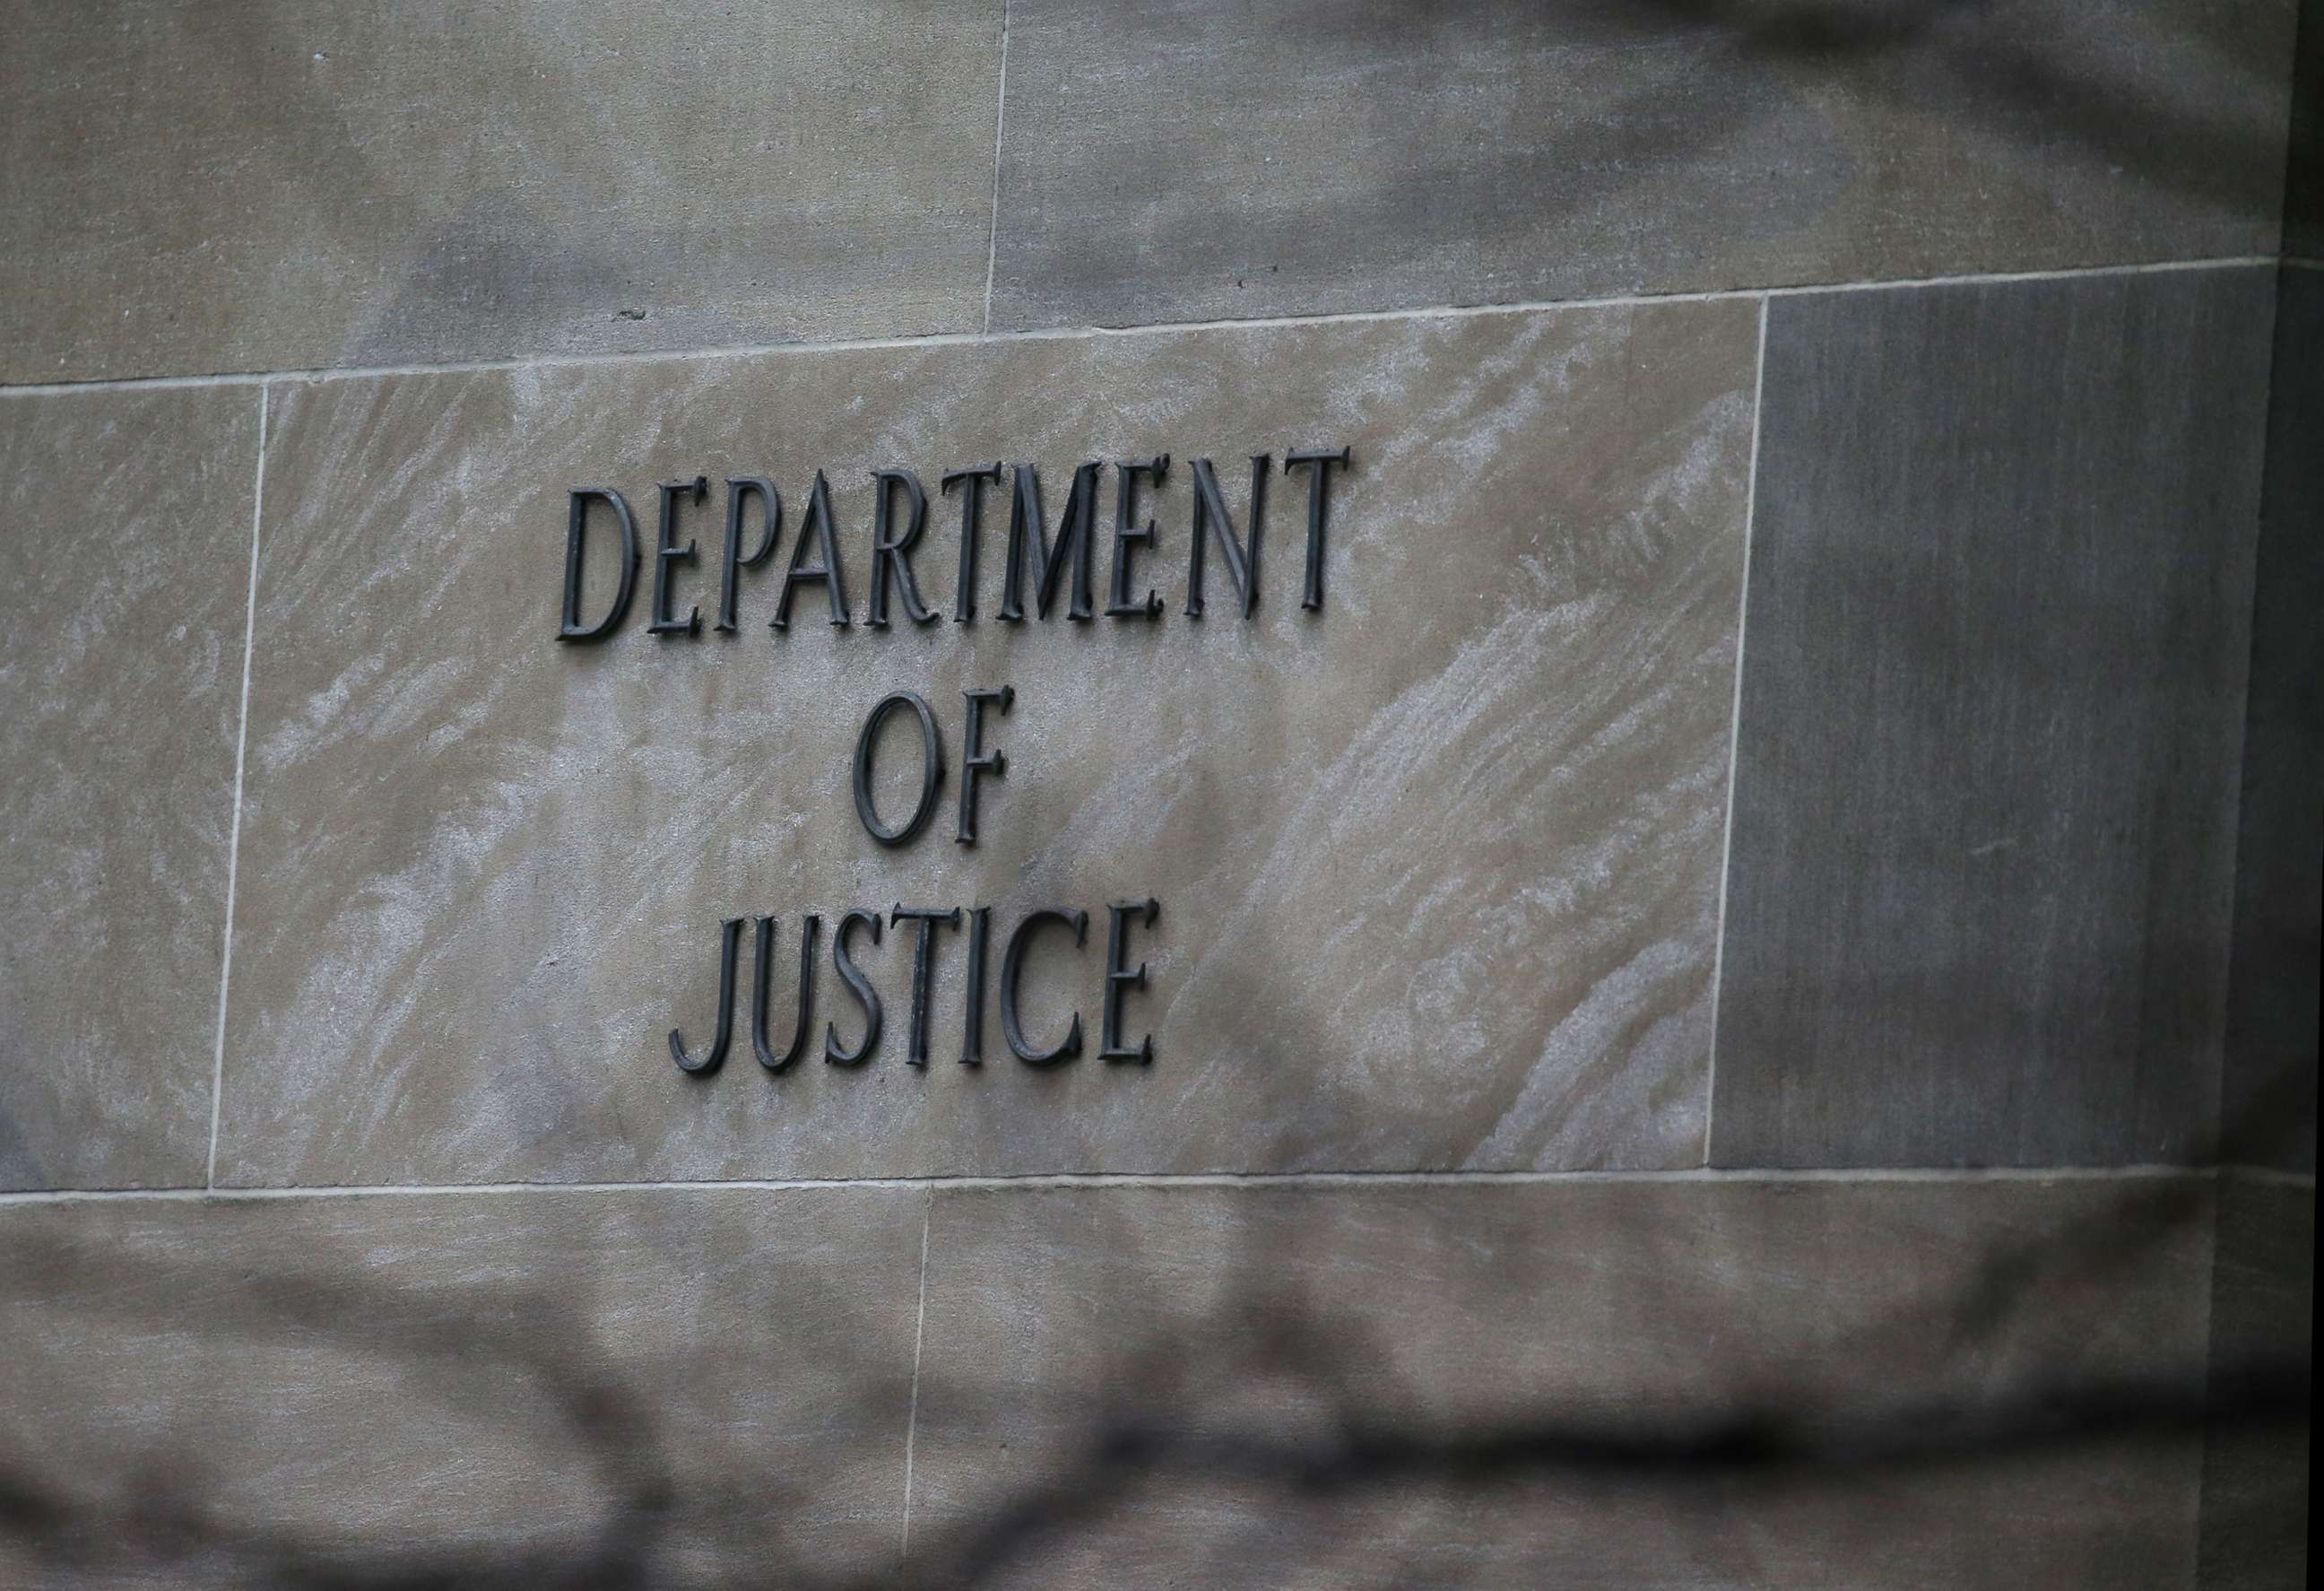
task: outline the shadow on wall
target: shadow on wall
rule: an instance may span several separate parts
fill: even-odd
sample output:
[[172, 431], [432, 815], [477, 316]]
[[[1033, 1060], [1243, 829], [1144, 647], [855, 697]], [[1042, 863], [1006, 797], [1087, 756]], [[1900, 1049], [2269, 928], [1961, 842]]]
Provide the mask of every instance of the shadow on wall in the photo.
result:
[[[0, 1214], [0, 1581], [261, 1584], [321, 1587], [1001, 1585], [2186, 1585], [2213, 1545], [2304, 1518], [2313, 1187], [2190, 1170], [2164, 1176], [1850, 1179], [1720, 1178], [601, 1191], [30, 1203]], [[1654, 26], [1719, 32], [1734, 55], [1820, 73], [1964, 41], [1932, 97], [1987, 136], [2059, 135], [2200, 197], [2186, 148], [2273, 166], [2235, 106], [2125, 103], [2121, 83], [2061, 75], [2037, 49], [1987, 42], [1968, 5], [1738, 7], [1653, 0]], [[611, 236], [583, 255], [550, 220], [502, 212], [443, 227], [358, 355], [388, 357], [451, 288], [479, 300], [590, 298], [625, 279]], [[1740, 96], [1732, 117], [1675, 125], [1625, 159], [1673, 163], [1740, 136], [1751, 110]], [[1583, 205], [1619, 192], [1636, 164], [1594, 160], [1557, 190]], [[1445, 4], [1415, 27], [1484, 26], [1510, 8]], [[2285, 1114], [2264, 1099], [2234, 1137]]]
[[2298, 1584], [2304, 1512], [2312, 1189], [2189, 1173], [2053, 1179], [1644, 1179], [527, 1192], [20, 1205], [1, 1223], [0, 1563], [12, 1584], [246, 1584], [314, 1586], [1218, 1585], [2187, 1585], [2200, 1483], [2204, 1544], [2275, 1542], [2259, 1583]]
[[[1285, 240], [1365, 238], [1369, 254], [1506, 260], [1623, 204], [1641, 212], [1607, 228], [1604, 291], [1656, 274], [1618, 234], [1662, 236], [1657, 216], [1711, 204], [1737, 240], [1813, 227], [1888, 134], [1837, 129], [1911, 124], [1944, 130], [1916, 160], [1965, 162], [2011, 150], [2043, 152], [2039, 168], [1990, 182], [2034, 181], [2021, 201], [2070, 217], [2090, 187], [2132, 182], [2156, 205], [2204, 215], [2277, 208], [2270, 175], [2283, 171], [2277, 60], [2262, 58], [2264, 26], [2173, 41], [2172, 15], [2139, 5], [1997, 7], [1978, 0], [1637, 0], [1631, 5], [1443, 0], [1421, 8], [1301, 5], [1279, 26], [1327, 69], [1281, 90], [1374, 98], [1371, 111], [1336, 106], [1333, 118], [1378, 116], [1397, 164], [1367, 173], [1368, 190], [1302, 183], [1265, 197], [1264, 231]], [[333, 78], [283, 69], [272, 20], [229, 13], [186, 38], [263, 134], [300, 152], [301, 224], [319, 258], [366, 254], [382, 204], [410, 227], [401, 291], [369, 303], [339, 351], [344, 363], [508, 356], [623, 320], [622, 347], [659, 347], [659, 323], [695, 341], [717, 340], [702, 273], [773, 301], [909, 274], [892, 253], [842, 237], [775, 193], [740, 206], [696, 195], [687, 170], [637, 148], [633, 168], [611, 168], [604, 65], [584, 66], [549, 35], [503, 73], [564, 86], [523, 99], [523, 120], [501, 125], [479, 105], [467, 147], [439, 155], [472, 180], [456, 209], [432, 211], [395, 140], [316, 139], [314, 129], [340, 126]], [[1462, 84], [1431, 75], [1483, 40], [1512, 60], [1572, 53], [1590, 93], [1630, 84], [1585, 115], [1506, 127], [1486, 141], [1431, 122], [1462, 102]], [[1057, 237], [1052, 270], [1108, 280], [1126, 270], [1120, 239]], [[1093, 191], [1148, 192], [1148, 208], [1226, 203], [1216, 192], [1155, 190], [1151, 170], [1089, 172]], [[1878, 229], [1913, 222], [1882, 208], [1915, 202], [1909, 179], [1849, 225]], [[1587, 59], [1619, 54], [1619, 74], [1592, 73]], [[453, 51], [445, 70], [474, 71]]]

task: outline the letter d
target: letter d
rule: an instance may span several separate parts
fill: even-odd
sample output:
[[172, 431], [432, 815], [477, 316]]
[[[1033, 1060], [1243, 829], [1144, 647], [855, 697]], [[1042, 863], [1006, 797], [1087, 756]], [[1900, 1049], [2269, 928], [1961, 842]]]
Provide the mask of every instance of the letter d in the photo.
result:
[[[624, 620], [632, 597], [640, 560], [639, 536], [631, 509], [618, 491], [608, 488], [577, 488], [571, 491], [564, 580], [562, 623], [558, 638], [566, 643], [592, 643], [608, 637]], [[592, 627], [581, 624], [580, 612], [587, 504], [592, 498], [609, 503], [617, 516], [622, 542], [619, 585], [612, 608], [602, 621]]]

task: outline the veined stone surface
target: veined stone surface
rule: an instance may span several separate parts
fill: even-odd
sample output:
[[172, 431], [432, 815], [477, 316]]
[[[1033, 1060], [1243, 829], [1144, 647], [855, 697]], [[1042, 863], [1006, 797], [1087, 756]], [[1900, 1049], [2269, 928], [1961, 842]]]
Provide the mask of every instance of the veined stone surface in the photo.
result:
[[[1450, 1167], [1665, 1167], [1700, 1161], [1713, 937], [1742, 560], [1757, 306], [1728, 301], [282, 384], [274, 388], [219, 1163], [221, 1183]], [[663, 1034], [709, 1041], [721, 919], [777, 915], [773, 1042], [789, 1034], [801, 913], [825, 920], [816, 1020], [861, 1032], [829, 959], [842, 911], [991, 904], [993, 980], [1010, 928], [1037, 906], [1090, 911], [1088, 947], [1051, 930], [1027, 980], [1028, 1028], [1049, 1043], [1078, 1009], [1088, 1045], [1076, 1063], [1037, 1072], [1010, 1057], [989, 995], [982, 1068], [960, 1066], [964, 940], [939, 939], [927, 1071], [904, 1064], [911, 934], [854, 947], [887, 1007], [877, 1059], [847, 1071], [810, 1054], [779, 1078], [752, 1063], [747, 1004], [722, 1074], [681, 1076]], [[1172, 454], [1138, 580], [1167, 600], [1159, 621], [998, 623], [1008, 498], [987, 493], [978, 623], [866, 628], [872, 468], [911, 466], [932, 495], [921, 587], [948, 616], [960, 509], [938, 472], [1001, 459], [1038, 463], [1053, 530], [1077, 462]], [[771, 475], [788, 507], [775, 559], [745, 579], [738, 635], [648, 636], [657, 480]], [[1204, 621], [1183, 617], [1194, 457], [1213, 458], [1239, 529], [1249, 532], [1247, 453], [1347, 445], [1355, 464], [1333, 477], [1325, 609], [1300, 610], [1305, 480], [1272, 479], [1256, 617], [1242, 620], [1213, 546]], [[934, 703], [952, 768], [936, 819], [915, 843], [883, 850], [858, 825], [847, 782], [858, 726], [897, 689]], [[650, 547], [629, 628], [601, 647], [555, 643], [568, 488], [621, 487]], [[766, 627], [818, 467], [829, 475], [855, 625], [837, 631], [810, 587], [780, 635]], [[1132, 944], [1153, 982], [1127, 1004], [1127, 1036], [1154, 1035], [1150, 1068], [1097, 1060], [1107, 902], [1152, 895], [1161, 917]], [[964, 688], [1006, 685], [1017, 702], [986, 726], [1009, 771], [982, 786], [980, 845], [951, 840]], [[704, 548], [675, 602], [716, 615], [723, 491], [679, 529]], [[906, 739], [886, 739], [886, 811], [900, 811]]]
[[0, 583], [9, 607], [0, 625], [0, 1189], [199, 1184], [207, 1157], [234, 800], [235, 744], [242, 684], [260, 397], [254, 388], [213, 388], [0, 398]]

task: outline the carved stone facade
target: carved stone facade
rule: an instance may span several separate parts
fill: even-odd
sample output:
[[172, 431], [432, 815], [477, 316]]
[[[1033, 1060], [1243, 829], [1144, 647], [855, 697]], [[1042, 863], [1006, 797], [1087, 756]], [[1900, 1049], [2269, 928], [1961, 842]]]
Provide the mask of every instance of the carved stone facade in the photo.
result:
[[866, 5], [0, 4], [0, 1578], [13, 1584], [456, 1583], [2017, 1586], [2303, 1585], [2306, 1361], [2312, 1281], [2319, 824], [2317, 22], [2292, 0], [1912, 6], [879, 0]]

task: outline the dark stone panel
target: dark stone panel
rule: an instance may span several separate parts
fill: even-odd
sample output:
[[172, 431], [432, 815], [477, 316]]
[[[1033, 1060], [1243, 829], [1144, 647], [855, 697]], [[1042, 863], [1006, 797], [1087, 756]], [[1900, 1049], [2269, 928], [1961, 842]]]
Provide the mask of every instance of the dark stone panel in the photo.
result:
[[2234, 1160], [2292, 1170], [2314, 1170], [2319, 1007], [2319, 901], [2324, 899], [2324, 699], [2318, 684], [2324, 664], [2324, 278], [2311, 269], [2288, 268], [2280, 278], [2253, 626], [2223, 1095], [2226, 1153]]
[[1208, 319], [2264, 254], [2279, 242], [2295, 0], [2034, 0], [2005, 5], [1800, 0], [1471, 0], [1422, 5], [1379, 0], [1253, 6], [1214, 0], [1014, 0], [1010, 9], [991, 324], [994, 328]]
[[2324, 255], [2324, 0], [2301, 0], [2294, 61], [2283, 225], [2283, 253], [2310, 260]]
[[1720, 1165], [1920, 1165], [2160, 1162], [2209, 1152], [2218, 1097], [2241, 741], [2273, 271], [2253, 267], [1790, 297], [1770, 304], [1715, 1067], [1711, 1159]]
[[[2209, 1371], [2214, 1387], [2224, 1391], [2266, 1361], [2312, 1362], [2315, 1194], [2313, 1186], [2232, 1174], [2223, 1179], [2216, 1217]], [[2310, 1427], [2304, 1416], [2281, 1425], [2251, 1428], [2216, 1421], [2207, 1438], [2203, 1471], [2197, 1586], [2203, 1591], [2295, 1591], [2306, 1586]]]

